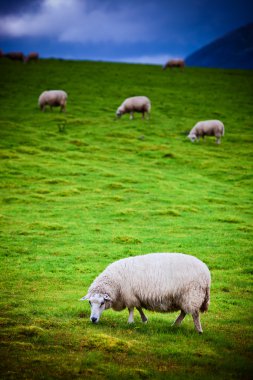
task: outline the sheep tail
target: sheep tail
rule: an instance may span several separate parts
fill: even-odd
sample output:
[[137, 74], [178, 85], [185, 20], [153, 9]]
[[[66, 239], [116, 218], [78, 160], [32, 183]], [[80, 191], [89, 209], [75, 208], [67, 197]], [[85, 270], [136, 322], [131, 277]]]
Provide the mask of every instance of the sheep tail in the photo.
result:
[[200, 308], [201, 313], [202, 312], [206, 312], [208, 309], [208, 307], [210, 303], [210, 289], [208, 286], [206, 289], [205, 297], [203, 302]]

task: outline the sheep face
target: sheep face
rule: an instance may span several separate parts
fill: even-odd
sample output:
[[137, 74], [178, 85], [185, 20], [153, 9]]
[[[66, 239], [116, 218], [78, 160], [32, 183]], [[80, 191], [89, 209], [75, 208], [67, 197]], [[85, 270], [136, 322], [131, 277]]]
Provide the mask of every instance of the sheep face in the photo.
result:
[[123, 110], [119, 107], [116, 112], [116, 115], [119, 119], [123, 114]]
[[195, 134], [189, 134], [187, 137], [192, 141], [190, 142], [194, 142], [196, 139], [197, 138]]
[[90, 305], [91, 309], [90, 321], [93, 323], [98, 323], [100, 318], [100, 317], [105, 309], [109, 309], [111, 306], [111, 298], [106, 294], [95, 294], [90, 296], [88, 295], [80, 299], [83, 300], [88, 300]]

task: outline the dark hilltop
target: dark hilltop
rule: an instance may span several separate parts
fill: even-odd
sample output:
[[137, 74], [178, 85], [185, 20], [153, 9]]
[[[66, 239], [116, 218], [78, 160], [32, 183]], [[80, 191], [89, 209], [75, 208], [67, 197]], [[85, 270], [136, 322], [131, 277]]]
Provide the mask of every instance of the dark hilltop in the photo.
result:
[[218, 68], [243, 69], [253, 69], [253, 22], [247, 25], [233, 31], [216, 40], [193, 53], [186, 58], [186, 65], [189, 66], [201, 67]]

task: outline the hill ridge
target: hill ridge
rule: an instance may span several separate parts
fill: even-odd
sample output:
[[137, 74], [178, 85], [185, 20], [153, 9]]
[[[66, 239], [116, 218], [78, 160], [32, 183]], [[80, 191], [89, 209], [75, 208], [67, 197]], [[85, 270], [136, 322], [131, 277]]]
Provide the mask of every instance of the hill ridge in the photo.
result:
[[253, 69], [253, 22], [227, 33], [221, 37], [208, 44], [191, 54], [186, 59], [186, 63], [188, 66], [220, 68], [241, 69]]

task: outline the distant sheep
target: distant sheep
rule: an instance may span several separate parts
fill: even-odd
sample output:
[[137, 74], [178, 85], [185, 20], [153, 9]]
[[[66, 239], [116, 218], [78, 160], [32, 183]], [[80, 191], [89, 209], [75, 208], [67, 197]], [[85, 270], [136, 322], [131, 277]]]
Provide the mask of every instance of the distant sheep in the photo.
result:
[[188, 138], [193, 142], [197, 139], [198, 142], [200, 137], [205, 138], [205, 136], [215, 136], [216, 138], [216, 143], [219, 144], [221, 143], [221, 136], [224, 136], [225, 131], [224, 130], [224, 126], [222, 122], [218, 120], [209, 120], [205, 121], [201, 121], [196, 124], [189, 133]]
[[180, 59], [172, 59], [170, 60], [163, 65], [163, 70], [167, 69], [168, 68], [179, 68], [183, 69], [185, 65], [185, 64], [184, 60]]
[[116, 115], [117, 117], [121, 117], [123, 114], [130, 113], [130, 119], [133, 119], [134, 115], [134, 112], [137, 112], [142, 113], [142, 117], [144, 120], [145, 114], [146, 112], [148, 118], [150, 113], [151, 107], [151, 103], [149, 99], [145, 96], [134, 96], [136, 97], [131, 97], [124, 100], [124, 101], [118, 109], [117, 108]]
[[129, 311], [128, 323], [134, 323], [134, 308], [137, 308], [143, 322], [147, 322], [147, 318], [143, 312], [142, 308], [149, 310], [161, 312], [171, 312], [180, 310], [181, 312], [174, 324], [179, 326], [187, 313], [192, 315], [195, 327], [199, 333], [203, 333], [199, 317], [199, 311], [203, 312], [208, 310], [210, 295], [210, 286], [211, 280], [210, 273], [206, 265], [198, 259], [189, 255], [178, 253], [153, 253], [153, 254], [131, 257], [117, 261], [109, 265], [94, 281], [91, 285], [86, 296], [80, 300], [89, 300], [91, 307], [91, 313], [90, 320], [94, 323], [98, 322], [103, 311], [110, 308], [120, 311], [127, 307]]
[[67, 98], [67, 94], [65, 91], [59, 90], [51, 90], [49, 91], [44, 91], [40, 96], [38, 102], [40, 108], [43, 112], [45, 109], [46, 105], [50, 105], [50, 108], [59, 106], [61, 109], [61, 111], [65, 111], [66, 109]]
[[4, 57], [5, 57], [11, 60], [15, 61], [19, 61], [24, 62], [25, 58], [24, 54], [21, 52], [10, 52], [5, 54], [4, 53]]
[[39, 60], [39, 54], [36, 52], [32, 52], [30, 53], [26, 56], [25, 61], [27, 63], [32, 61], [36, 61], [35, 62]]

